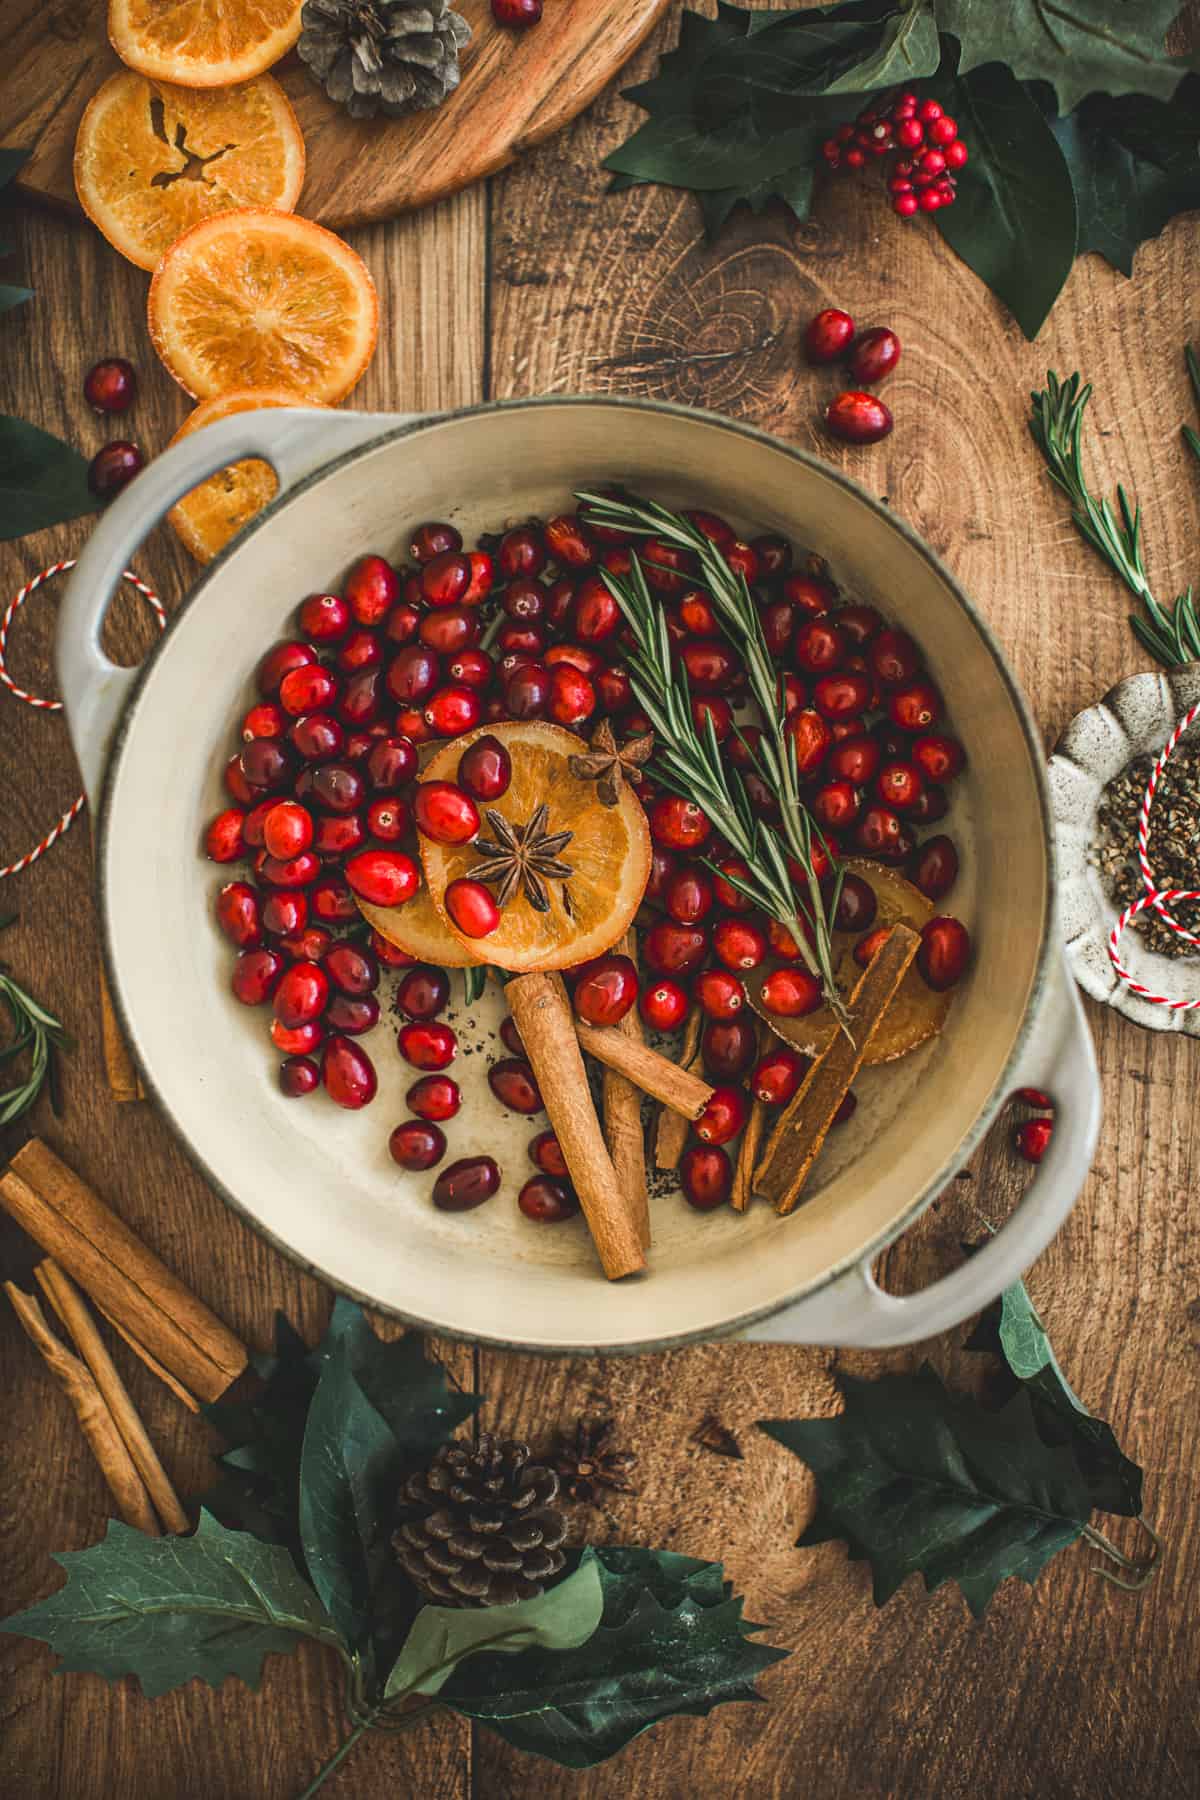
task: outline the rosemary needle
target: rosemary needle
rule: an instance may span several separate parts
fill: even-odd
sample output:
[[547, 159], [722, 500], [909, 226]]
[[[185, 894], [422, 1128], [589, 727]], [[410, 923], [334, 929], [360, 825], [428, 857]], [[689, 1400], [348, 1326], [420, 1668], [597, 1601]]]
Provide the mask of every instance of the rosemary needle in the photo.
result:
[[[0, 965], [0, 998], [9, 1013], [14, 1035], [0, 1050], [0, 1065], [9, 1062], [27, 1049], [31, 1052], [27, 1078], [0, 1092], [0, 1127], [12, 1123], [32, 1107], [43, 1085], [47, 1083], [54, 1111], [58, 1111], [55, 1092], [55, 1057], [57, 1050], [67, 1047], [69, 1041], [60, 1022], [27, 994]], [[16, 914], [0, 918], [0, 931], [15, 922]]]

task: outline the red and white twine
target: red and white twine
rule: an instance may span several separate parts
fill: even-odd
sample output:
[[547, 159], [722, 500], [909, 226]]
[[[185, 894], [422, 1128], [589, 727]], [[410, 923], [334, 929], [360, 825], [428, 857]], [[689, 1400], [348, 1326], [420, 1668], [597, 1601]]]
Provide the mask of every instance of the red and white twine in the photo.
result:
[[[8, 634], [16, 614], [29, 597], [53, 577], [69, 571], [75, 566], [74, 558], [55, 563], [34, 576], [13, 596], [0, 619], [0, 681], [16, 699], [36, 709], [52, 712], [62, 711], [62, 702], [41, 697], [20, 687], [8, 672], [7, 664]], [[39, 859], [67, 832], [86, 804], [86, 796], [81, 792], [33, 849], [12, 863], [0, 867], [0, 879], [20, 872]], [[145, 599], [156, 615], [160, 629], [165, 629], [166, 614], [156, 594], [131, 571], [126, 569], [124, 577]]]
[[1186, 942], [1200, 945], [1200, 937], [1186, 930], [1168, 911], [1169, 905], [1182, 901], [1200, 899], [1200, 890], [1159, 890], [1148, 857], [1149, 819], [1156, 792], [1164, 770], [1179, 741], [1200, 715], [1200, 702], [1196, 702], [1178, 722], [1159, 755], [1151, 772], [1138, 818], [1138, 858], [1147, 892], [1123, 912], [1113, 928], [1107, 947], [1115, 971], [1123, 983], [1149, 1003], [1161, 1005], [1173, 1011], [1200, 1009], [1200, 998], [1182, 1000], [1155, 993], [1134, 978], [1120, 961], [1118, 950], [1120, 939], [1133, 918], [1152, 906], [1165, 924]]

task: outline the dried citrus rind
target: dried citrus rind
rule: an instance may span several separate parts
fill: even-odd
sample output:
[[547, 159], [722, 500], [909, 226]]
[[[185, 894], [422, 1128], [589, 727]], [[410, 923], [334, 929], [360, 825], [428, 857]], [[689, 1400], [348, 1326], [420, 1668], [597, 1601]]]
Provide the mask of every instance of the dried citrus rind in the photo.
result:
[[513, 972], [567, 968], [602, 953], [625, 933], [641, 901], [650, 870], [651, 844], [645, 813], [632, 789], [623, 784], [617, 806], [605, 807], [594, 783], [572, 775], [567, 762], [587, 749], [581, 738], [561, 727], [536, 721], [483, 726], [445, 745], [426, 766], [421, 780], [455, 780], [462, 752], [479, 737], [492, 733], [507, 747], [512, 763], [512, 781], [506, 793], [492, 805], [513, 824], [524, 825], [543, 801], [549, 808], [548, 832], [571, 831], [571, 841], [560, 854], [573, 868], [569, 882], [550, 881], [550, 911], [539, 914], [520, 891], [504, 908], [500, 927], [485, 939], [469, 940], [456, 930], [445, 911], [443, 896], [449, 881], [466, 876], [478, 877], [483, 864], [470, 845], [446, 846], [421, 838], [421, 858], [428, 890], [450, 932], [481, 959]]
[[[865, 1052], [864, 1065], [871, 1066], [897, 1060], [941, 1031], [954, 996], [949, 992], [938, 993], [927, 986], [913, 963], [909, 969]], [[877, 897], [877, 913], [871, 930], [903, 920], [918, 931], [936, 913], [933, 904], [914, 885], [896, 871], [876, 862], [856, 859], [844, 862], [844, 869], [868, 882]], [[818, 1056], [827, 1046], [838, 1027], [827, 1006], [803, 1018], [786, 1018], [769, 1012], [761, 1002], [761, 985], [775, 964], [765, 964], [747, 979], [747, 993], [753, 1007], [778, 1035], [806, 1055]], [[853, 959], [853, 948], [863, 934], [833, 933], [836, 982], [841, 993], [848, 995], [864, 971]]]
[[262, 73], [294, 47], [300, 33], [303, 0], [110, 0], [108, 16], [109, 38], [119, 57], [129, 68], [156, 79], [198, 88], [214, 88], [244, 82]]
[[[279, 483], [269, 463], [253, 457], [233, 464], [208, 478], [171, 509], [167, 519], [187, 549], [203, 564], [211, 560], [276, 494]], [[237, 390], [200, 403], [171, 438], [172, 445], [208, 425], [240, 412], [296, 406], [296, 396], [278, 390]]]
[[470, 949], [448, 929], [429, 895], [428, 887], [423, 884], [412, 899], [400, 907], [384, 908], [358, 898], [357, 903], [362, 916], [390, 943], [421, 961], [447, 968], [463, 968], [484, 963], [488, 958]]

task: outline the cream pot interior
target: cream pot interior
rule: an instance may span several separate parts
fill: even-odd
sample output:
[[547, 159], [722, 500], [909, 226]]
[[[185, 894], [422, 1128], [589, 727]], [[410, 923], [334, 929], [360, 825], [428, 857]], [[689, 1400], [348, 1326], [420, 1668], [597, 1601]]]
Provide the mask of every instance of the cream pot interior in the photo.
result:
[[[100, 871], [111, 973], [120, 1012], [153, 1091], [211, 1180], [275, 1241], [337, 1285], [440, 1332], [543, 1349], [650, 1347], [730, 1330], [811, 1291], [896, 1234], [951, 1174], [998, 1108], [1044, 953], [1049, 885], [1044, 789], [1027, 719], [993, 647], [930, 554], [839, 476], [749, 430], [671, 408], [562, 401], [454, 415], [400, 430], [330, 466], [284, 498], [202, 578], [130, 702], [109, 768]], [[224, 877], [199, 852], [203, 825], [224, 802], [219, 779], [260, 653], [284, 633], [305, 593], [337, 586], [350, 561], [370, 549], [402, 561], [411, 527], [426, 517], [453, 519], [465, 535], [569, 507], [573, 488], [616, 481], [668, 502], [713, 507], [746, 528], [780, 531], [827, 558], [841, 583], [917, 636], [970, 758], [948, 827], [961, 848], [963, 873], [950, 904], [971, 930], [976, 957], [941, 1038], [899, 1064], [861, 1077], [859, 1113], [822, 1154], [806, 1206], [784, 1221], [761, 1203], [746, 1214], [697, 1215], [674, 1193], [655, 1199], [648, 1275], [613, 1285], [603, 1280], [581, 1218], [551, 1228], [527, 1222], [515, 1208], [515, 1190], [530, 1172], [524, 1147], [541, 1122], [505, 1117], [485, 1086], [490, 1031], [504, 1011], [498, 995], [458, 1012], [465, 1107], [449, 1128], [451, 1157], [489, 1150], [506, 1172], [502, 1194], [471, 1214], [441, 1215], [430, 1203], [431, 1176], [398, 1171], [385, 1148], [413, 1075], [393, 1050], [387, 1018], [366, 1041], [380, 1074], [380, 1098], [361, 1114], [343, 1113], [321, 1094], [300, 1102], [279, 1094], [265, 1011], [242, 1008], [229, 993], [231, 951], [213, 924], [213, 898]]]

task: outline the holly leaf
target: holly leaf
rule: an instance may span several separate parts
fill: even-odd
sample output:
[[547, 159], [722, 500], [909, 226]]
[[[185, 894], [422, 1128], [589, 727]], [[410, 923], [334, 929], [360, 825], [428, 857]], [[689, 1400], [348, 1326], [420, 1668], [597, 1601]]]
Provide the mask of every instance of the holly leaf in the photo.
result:
[[737, 205], [747, 205], [755, 215], [761, 214], [769, 202], [777, 201], [788, 207], [798, 220], [806, 219], [810, 210], [815, 171], [811, 164], [805, 164], [791, 170], [784, 170], [743, 192], [735, 188], [704, 192], [698, 195], [708, 241], [715, 239]]
[[343, 1649], [339, 1635], [309, 1586], [298, 1575], [286, 1551], [221, 1525], [203, 1509], [194, 1535], [153, 1538], [112, 1519], [104, 1539], [80, 1552], [58, 1554], [55, 1559], [67, 1570], [67, 1583], [43, 1602], [0, 1623], [2, 1631], [43, 1639], [62, 1657], [61, 1669], [97, 1673], [112, 1681], [133, 1673], [150, 1699], [198, 1677], [216, 1688], [231, 1674], [256, 1688], [266, 1654], [292, 1651], [304, 1636]]
[[913, 1572], [920, 1572], [930, 1594], [949, 1579], [957, 1582], [973, 1614], [981, 1616], [1001, 1581], [1016, 1575], [1030, 1584], [1053, 1557], [1082, 1534], [1093, 1507], [1091, 1491], [1070, 1448], [1047, 1445], [1037, 1428], [1030, 1397], [1023, 1389], [999, 1412], [989, 1412], [970, 1396], [953, 1396], [928, 1364], [915, 1375], [899, 1373], [868, 1382], [838, 1373], [846, 1410], [834, 1419], [760, 1421], [760, 1428], [807, 1463], [818, 1477], [819, 1499], [813, 1520], [797, 1542], [800, 1548], [842, 1538], [852, 1559], [871, 1562], [875, 1605], [883, 1606]]
[[876, 50], [827, 84], [825, 93], [862, 92], [895, 85], [906, 85], [934, 74], [939, 66], [940, 46], [933, 0], [913, 0], [908, 7], [891, 15], [884, 23], [882, 38]]
[[1192, 63], [1190, 57], [1167, 55], [1167, 33], [1181, 12], [1182, 0], [936, 0], [938, 26], [960, 40], [962, 73], [993, 62], [1005, 63], [1018, 80], [1045, 80], [1055, 89], [1060, 113], [1069, 113], [1090, 93], [1114, 94], [1137, 93], [1168, 101]]
[[1143, 1471], [1122, 1453], [1109, 1424], [1090, 1415], [1074, 1393], [1055, 1356], [1050, 1340], [1022, 1282], [1018, 1280], [982, 1315], [965, 1348], [998, 1354], [1012, 1378], [1011, 1393], [1023, 1387], [1029, 1398], [1035, 1423], [1043, 1441], [1052, 1446], [1071, 1448], [1095, 1509], [1138, 1518], [1142, 1509]]
[[438, 1694], [455, 1668], [467, 1657], [482, 1652], [511, 1655], [535, 1645], [552, 1652], [573, 1649], [588, 1641], [599, 1623], [603, 1612], [603, 1594], [595, 1551], [586, 1548], [577, 1569], [553, 1588], [536, 1597], [512, 1605], [469, 1608], [426, 1606], [419, 1613], [384, 1687], [385, 1699], [409, 1693]]
[[1200, 79], [1189, 75], [1169, 103], [1134, 94], [1120, 97], [1093, 96], [1068, 117], [1051, 119], [1050, 124], [1069, 167], [1076, 194], [1079, 220], [1078, 251], [1096, 251], [1127, 276], [1132, 274], [1134, 253], [1141, 242], [1158, 235], [1176, 213], [1200, 208]]
[[599, 1625], [579, 1648], [552, 1651], [539, 1646], [506, 1656], [481, 1651], [460, 1664], [440, 1691], [442, 1703], [487, 1725], [513, 1745], [573, 1768], [587, 1768], [610, 1756], [661, 1719], [678, 1714], [702, 1716], [722, 1702], [759, 1700], [754, 1678], [788, 1653], [750, 1640], [762, 1628], [742, 1618], [742, 1598], [733, 1596], [720, 1567], [667, 1552], [606, 1547], [594, 1550], [604, 1604]]
[[1070, 172], [1056, 137], [1032, 96], [1001, 63], [992, 63], [965, 76], [955, 75], [945, 64], [931, 87], [970, 145], [970, 160], [957, 174], [957, 203], [932, 215], [942, 236], [1011, 311], [1027, 338], [1034, 339], [1071, 270], [1077, 243], [1076, 200]]
[[425, 1355], [423, 1336], [413, 1331], [388, 1342], [377, 1337], [360, 1306], [340, 1295], [336, 1300], [326, 1336], [313, 1358], [319, 1368], [337, 1346], [345, 1346], [351, 1371], [366, 1396], [389, 1425], [407, 1461], [422, 1465], [481, 1406], [481, 1397], [452, 1388], [443, 1365]]
[[100, 503], [87, 486], [87, 461], [59, 439], [15, 417], [0, 414], [0, 541], [7, 541], [97, 510]]

